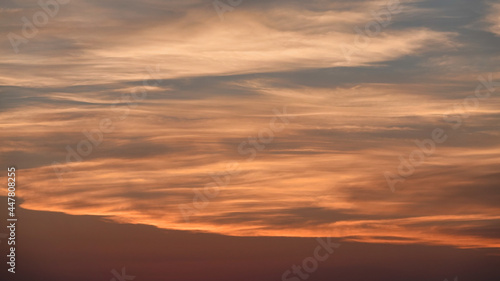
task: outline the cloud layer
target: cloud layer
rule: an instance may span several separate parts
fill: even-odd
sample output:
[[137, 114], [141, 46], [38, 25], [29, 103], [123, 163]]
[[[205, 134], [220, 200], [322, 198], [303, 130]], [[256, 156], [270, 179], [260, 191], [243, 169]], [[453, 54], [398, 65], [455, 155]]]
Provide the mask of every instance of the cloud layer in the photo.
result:
[[[481, 80], [500, 79], [496, 6], [480, 1], [474, 4], [475, 11], [451, 3], [375, 1], [245, 1], [220, 18], [209, 1], [79, 1], [58, 5], [58, 12], [15, 52], [7, 35], [23, 35], [23, 16], [30, 20], [43, 8], [30, 1], [6, 2], [3, 7], [0, 88], [1, 153], [3, 166], [17, 165], [25, 209], [104, 216], [120, 222], [151, 224], [166, 229], [197, 230], [236, 235], [315, 237], [333, 236], [369, 242], [446, 244], [458, 247], [500, 247], [498, 232], [500, 191], [499, 98], [500, 85], [480, 88], [481, 98], [472, 99]], [[407, 158], [418, 147], [414, 142], [429, 139], [437, 127], [448, 136], [391, 194], [383, 172], [397, 173], [401, 156]], [[215, 177], [228, 182], [186, 222], [178, 206], [193, 206], [193, 200]], [[486, 19], [492, 27], [479, 32], [470, 27]], [[228, 177], [227, 166], [238, 167], [238, 171]]]

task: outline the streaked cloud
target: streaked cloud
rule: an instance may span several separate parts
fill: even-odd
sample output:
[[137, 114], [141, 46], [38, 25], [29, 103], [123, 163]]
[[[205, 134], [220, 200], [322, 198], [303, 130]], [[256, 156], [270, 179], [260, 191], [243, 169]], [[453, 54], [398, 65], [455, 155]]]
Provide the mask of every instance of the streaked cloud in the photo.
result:
[[[1, 150], [3, 165], [17, 164], [23, 184], [20, 194], [27, 209], [102, 216], [119, 222], [148, 224], [167, 229], [205, 231], [233, 235], [314, 237], [331, 236], [366, 242], [443, 244], [461, 248], [499, 248], [500, 238], [495, 233], [499, 221], [498, 194], [500, 148], [498, 142], [499, 90], [466, 114], [470, 115], [459, 130], [452, 130], [442, 116], [475, 91], [478, 76], [500, 78], [498, 67], [499, 52], [494, 43], [500, 39], [489, 31], [472, 35], [469, 26], [484, 18], [495, 18], [495, 8], [480, 17], [455, 8], [449, 11], [431, 1], [404, 2], [401, 12], [392, 16], [391, 23], [347, 61], [340, 46], [354, 44], [359, 36], [354, 29], [373, 20], [373, 13], [385, 8], [387, 1], [247, 1], [221, 20], [208, 1], [76, 1], [60, 7], [60, 12], [15, 54], [7, 40], [1, 47], [0, 99]], [[428, 138], [435, 127], [446, 129], [450, 136], [395, 195], [390, 192], [382, 172], [397, 168], [399, 156], [415, 150], [414, 141]], [[184, 221], [178, 207], [192, 202], [195, 191], [213, 181], [210, 174], [224, 171], [227, 162], [239, 162], [240, 171], [201, 212]], [[270, 125], [274, 109], [286, 107], [293, 120], [258, 152], [253, 162], [238, 152], [238, 146]], [[68, 146], [75, 151], [80, 142], [89, 138], [82, 131], [96, 130], [104, 118], [111, 119], [114, 131], [102, 134], [102, 142], [80, 161], [66, 165]], [[4, 34], [22, 31], [21, 17], [31, 15], [40, 8], [29, 1], [6, 3], [2, 14], [8, 22], [0, 27]], [[145, 87], [148, 96], [128, 109], [124, 98], [146, 81], [162, 80], [162, 84]], [[54, 171], [54, 160], [69, 170], [60, 182]], [[159, 65], [157, 77], [151, 77], [147, 69]], [[439, 23], [421, 19], [439, 13]]]

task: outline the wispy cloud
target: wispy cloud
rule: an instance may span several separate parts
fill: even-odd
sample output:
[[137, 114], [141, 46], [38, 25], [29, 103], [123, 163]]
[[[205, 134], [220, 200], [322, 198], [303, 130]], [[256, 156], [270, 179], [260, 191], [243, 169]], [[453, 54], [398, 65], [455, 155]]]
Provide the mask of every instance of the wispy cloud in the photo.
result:
[[[430, 1], [401, 2], [403, 10], [391, 18], [391, 23], [348, 61], [338, 46], [355, 42], [359, 35], [354, 28], [373, 20], [373, 12], [386, 8], [387, 1], [247, 1], [220, 21], [209, 1], [74, 1], [60, 8], [56, 16], [15, 54], [7, 39], [0, 46], [0, 114], [2, 163], [18, 165], [24, 182], [19, 194], [25, 201], [22, 206], [29, 209], [103, 216], [120, 222], [145, 223], [168, 229], [199, 230], [234, 235], [306, 236], [345, 237], [358, 241], [382, 241], [396, 243], [448, 244], [458, 247], [499, 247], [500, 238], [494, 234], [499, 220], [498, 193], [500, 149], [498, 142], [499, 96], [495, 94], [479, 107], [469, 112], [472, 116], [419, 170], [397, 195], [391, 194], [381, 173], [394, 167], [397, 156], [415, 148], [414, 140], [427, 138], [434, 128], [451, 126], [441, 118], [454, 105], [475, 91], [477, 76], [490, 73], [498, 81], [498, 37], [491, 32], [471, 33], [467, 26], [486, 17], [494, 33], [497, 5], [480, 16], [456, 8], [449, 11]], [[149, 98], [139, 101], [123, 122], [114, 122], [115, 128], [84, 161], [68, 164], [71, 169], [61, 183], [54, 173], [52, 163], [65, 161], [68, 156], [67, 145], [74, 149], [85, 136], [82, 131], [97, 128], [103, 117], [118, 121], [117, 113], [122, 107], [111, 107], [125, 94], [140, 86], [147, 77], [145, 67], [160, 64], [162, 85], [147, 88]], [[191, 203], [195, 190], [212, 181], [209, 174], [224, 170], [227, 161], [239, 161], [241, 170], [210, 204], [186, 223], [178, 211], [179, 203]], [[238, 145], [268, 124], [273, 110], [286, 104], [294, 120], [251, 162], [238, 153]], [[2, 34], [22, 31], [22, 17], [31, 15], [40, 8], [29, 1], [4, 4]], [[434, 20], [425, 20], [428, 11], [441, 14]]]

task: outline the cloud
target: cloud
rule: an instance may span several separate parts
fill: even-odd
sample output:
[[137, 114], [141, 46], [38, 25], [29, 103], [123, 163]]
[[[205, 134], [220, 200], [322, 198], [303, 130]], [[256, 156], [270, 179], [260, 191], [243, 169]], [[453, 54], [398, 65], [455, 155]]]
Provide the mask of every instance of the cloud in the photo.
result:
[[489, 11], [485, 19], [486, 23], [489, 25], [488, 30], [498, 36], [500, 36], [500, 4], [498, 3], [491, 3], [489, 7]]
[[[381, 30], [380, 34], [371, 38], [356, 31], [356, 25], [364, 30], [367, 23], [374, 22], [371, 12], [386, 9], [386, 2], [379, 2], [368, 5], [354, 4], [352, 9], [346, 9], [346, 3], [334, 5], [321, 10], [296, 5], [286, 5], [265, 9], [239, 9], [224, 22], [220, 21], [211, 7], [195, 3], [186, 3], [176, 6], [155, 1], [140, 4], [131, 2], [124, 4], [75, 1], [70, 5], [60, 7], [59, 13], [28, 42], [20, 46], [20, 52], [15, 56], [7, 56], [12, 50], [11, 46], [5, 44], [3, 64], [9, 67], [9, 72], [0, 77], [0, 81], [12, 85], [22, 85], [28, 81], [36, 81], [44, 85], [67, 85], [68, 81], [81, 80], [98, 81], [105, 76], [109, 82], [127, 79], [141, 79], [137, 73], [143, 73], [146, 66], [159, 63], [164, 67], [163, 78], [171, 78], [261, 72], [284, 71], [295, 69], [366, 65], [370, 63], [396, 59], [408, 55], [425, 53], [437, 49], [453, 46], [453, 33], [435, 31], [425, 28], [416, 27], [403, 30]], [[7, 31], [21, 34], [22, 26], [21, 16], [34, 14], [40, 7], [30, 7], [8, 17], [13, 23]], [[355, 50], [348, 61], [345, 56], [345, 48]], [[82, 9], [92, 14], [92, 21], [81, 14]], [[50, 60], [36, 60], [27, 58], [50, 57]], [[363, 41], [363, 48], [358, 48], [357, 41]]]
[[[314, 237], [319, 236], [349, 237], [358, 241], [381, 241], [399, 243], [447, 244], [457, 247], [499, 247], [490, 224], [498, 221], [497, 191], [499, 151], [498, 140], [499, 98], [496, 92], [468, 111], [459, 130], [443, 119], [443, 113], [460, 109], [459, 104], [477, 89], [477, 76], [498, 78], [498, 53], [493, 36], [485, 32], [471, 34], [470, 29], [455, 27], [458, 20], [464, 27], [478, 19], [468, 11], [449, 11], [440, 5], [421, 1], [404, 4], [402, 12], [392, 16], [390, 24], [361, 49], [356, 41], [362, 39], [355, 29], [373, 21], [373, 13], [387, 8], [386, 1], [247, 1], [220, 19], [209, 1], [75, 1], [65, 7], [14, 55], [9, 43], [1, 45], [0, 110], [2, 166], [17, 165], [24, 181], [20, 196], [25, 199], [23, 206], [28, 209], [103, 216], [119, 222], [148, 224], [167, 229], [195, 230], [237, 235]], [[450, 137], [406, 180], [399, 193], [391, 194], [382, 172], [397, 170], [400, 159], [416, 149], [415, 140], [428, 139], [435, 128], [443, 128]], [[227, 163], [237, 161], [241, 169], [205, 208], [185, 223], [179, 210], [179, 204], [191, 204], [197, 191], [213, 181], [212, 174], [224, 172]], [[258, 138], [275, 117], [275, 111], [286, 107], [291, 119], [283, 130], [274, 132], [271, 142], [255, 146], [256, 157], [252, 161], [237, 148]], [[24, 1], [3, 14], [10, 23], [1, 27], [3, 32], [22, 32], [22, 16], [30, 16], [41, 8]], [[143, 88], [148, 92], [144, 99], [128, 105], [132, 92]], [[102, 119], [112, 121], [113, 132], [95, 133]], [[340, 46], [358, 46], [348, 62]], [[442, 23], [425, 21], [428, 10]], [[73, 151], [90, 151], [77, 162]], [[162, 79], [161, 85], [143, 87], [144, 81], [153, 82]], [[147, 71], [158, 64], [159, 68], [154, 78]], [[68, 169], [59, 182], [57, 169]]]

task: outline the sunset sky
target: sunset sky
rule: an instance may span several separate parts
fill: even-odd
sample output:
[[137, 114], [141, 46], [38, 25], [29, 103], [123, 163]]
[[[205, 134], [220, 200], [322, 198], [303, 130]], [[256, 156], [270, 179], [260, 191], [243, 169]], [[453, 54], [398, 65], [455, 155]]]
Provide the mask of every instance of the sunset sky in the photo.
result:
[[[84, 268], [68, 260], [84, 256], [86, 243], [98, 245], [93, 253], [109, 263], [124, 245], [148, 241], [144, 246], [132, 245], [130, 258], [117, 261], [116, 270], [133, 263], [138, 280], [282, 280], [282, 273], [314, 251], [316, 237], [332, 237], [344, 250], [308, 280], [378, 280], [453, 280], [500, 280], [500, 24], [500, 3], [496, 1], [439, 0], [431, 1], [221, 0], [140, 0], [41, 0], [47, 7], [34, 0], [1, 0], [0, 5], [0, 157], [2, 182], [6, 182], [7, 167], [17, 167], [19, 206], [27, 219], [18, 234], [30, 248], [22, 248], [26, 264], [19, 263], [20, 273], [60, 281], [80, 270], [82, 280], [110, 280], [112, 268]], [[379, 264], [409, 259], [416, 264], [434, 264], [428, 257], [455, 260], [455, 267], [417, 269], [407, 264], [396, 273]], [[36, 266], [49, 249], [68, 253], [61, 270]], [[233, 244], [253, 252], [220, 257], [217, 250]], [[166, 259], [177, 273], [167, 278], [151, 272], [160, 272]], [[349, 274], [370, 263], [374, 272], [366, 276]], [[121, 227], [135, 237], [112, 242]], [[173, 241], [180, 250], [154, 250]], [[1, 197], [1, 216], [6, 216], [6, 197]], [[242, 269], [244, 264], [254, 268], [255, 276]], [[199, 268], [204, 277], [193, 275], [191, 267]], [[196, 248], [193, 244], [210, 243], [211, 247]], [[44, 232], [44, 227], [60, 230], [53, 233]], [[53, 263], [62, 257], [51, 252]], [[256, 265], [269, 258], [265, 268]]]

